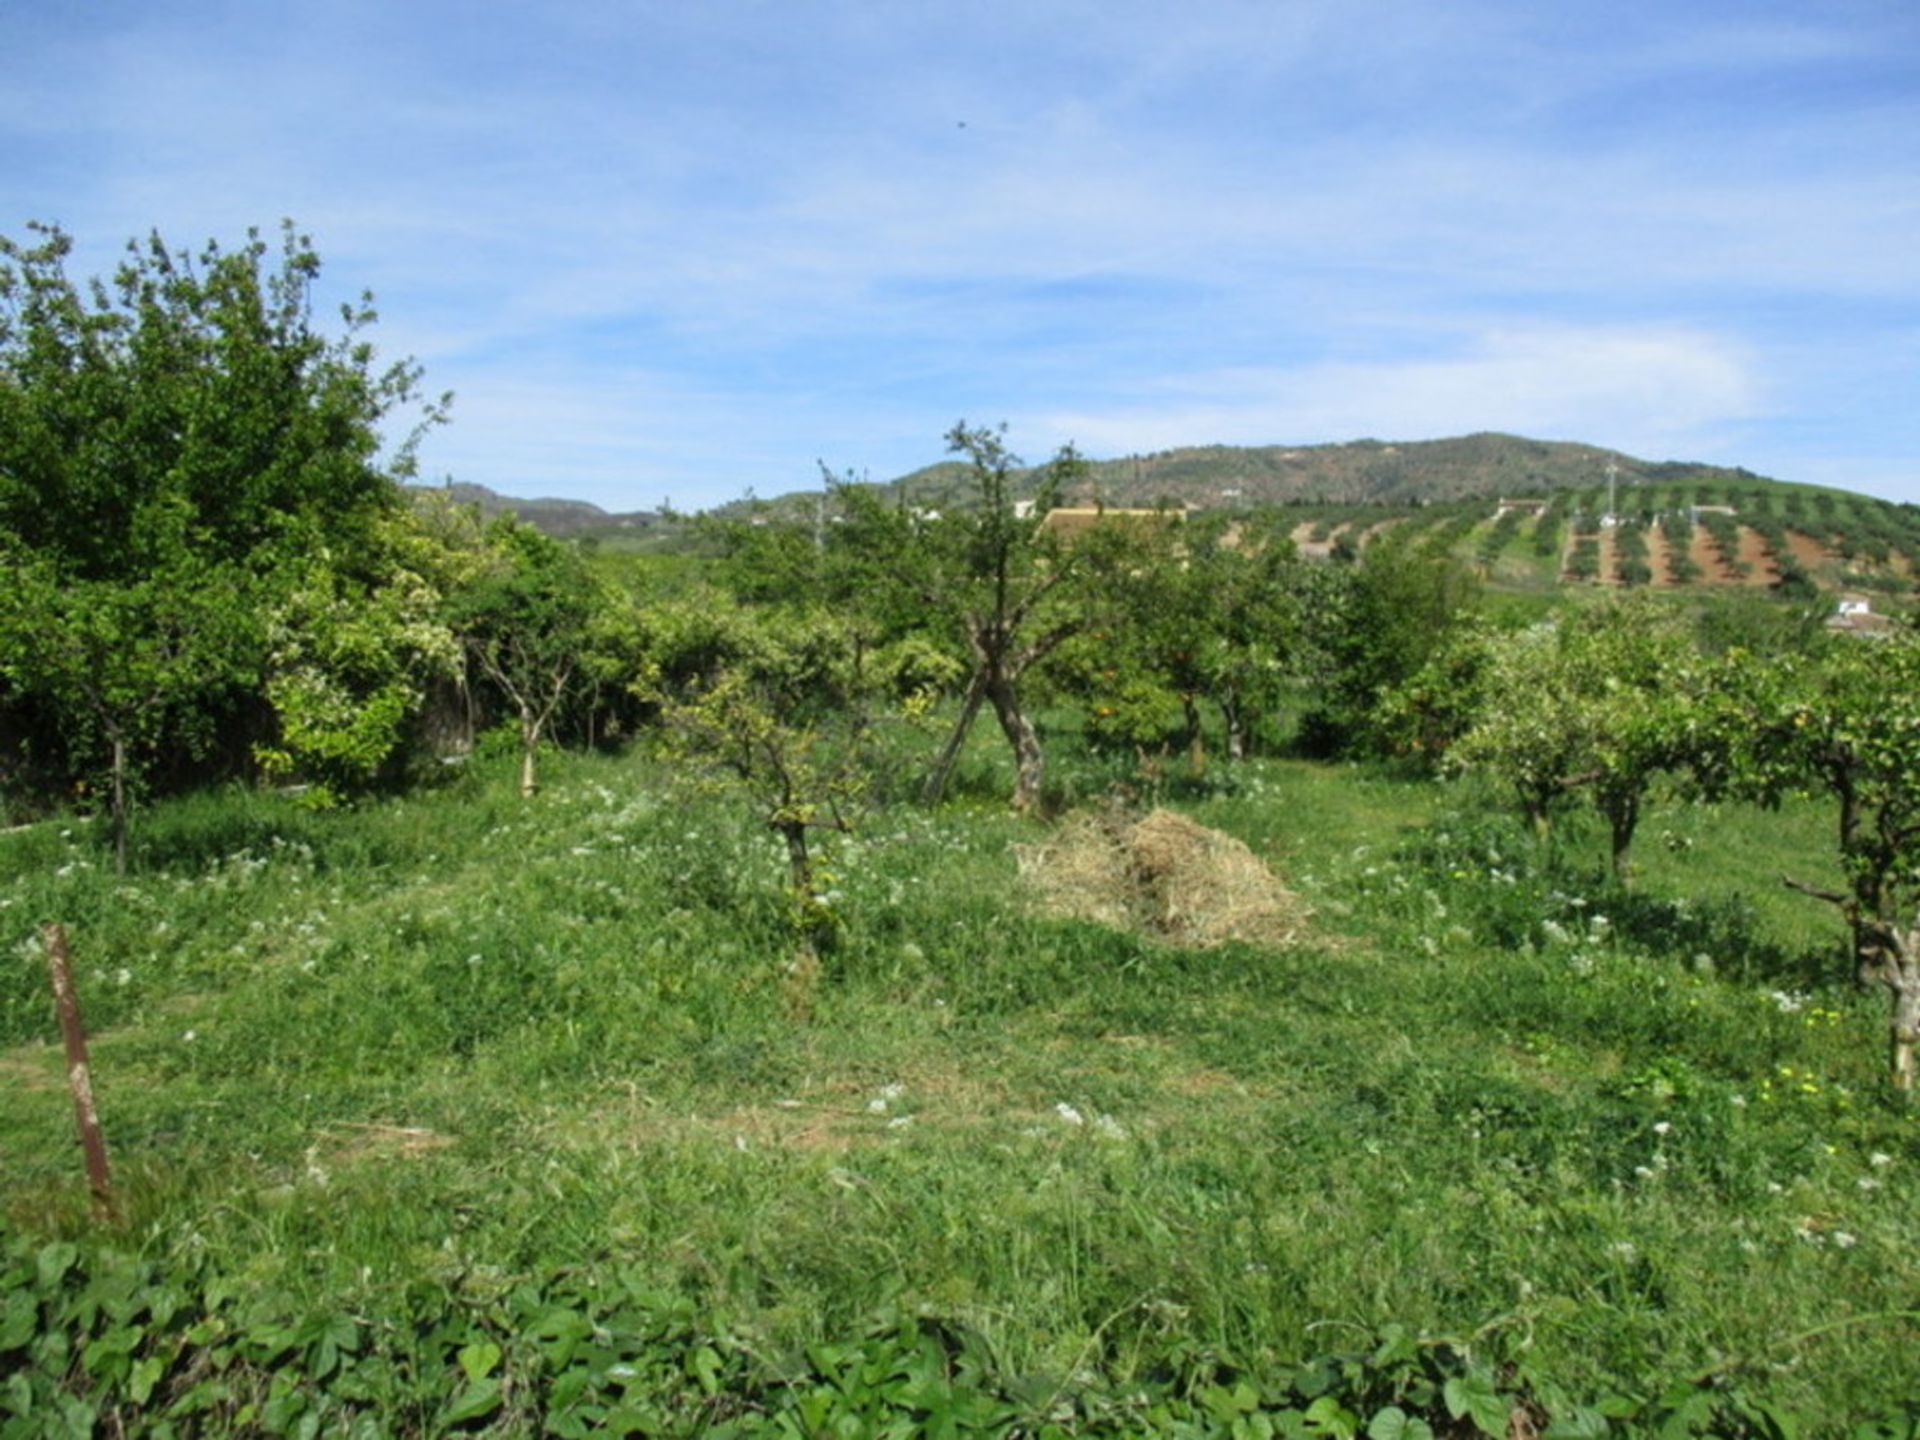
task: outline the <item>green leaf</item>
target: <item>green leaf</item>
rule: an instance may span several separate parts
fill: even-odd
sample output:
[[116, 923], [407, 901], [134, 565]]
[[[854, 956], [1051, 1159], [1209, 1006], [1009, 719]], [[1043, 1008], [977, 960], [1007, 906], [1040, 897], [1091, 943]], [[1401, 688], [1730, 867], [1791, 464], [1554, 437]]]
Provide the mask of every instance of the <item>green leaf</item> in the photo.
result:
[[1336, 1396], [1322, 1395], [1309, 1406], [1306, 1413], [1306, 1419], [1321, 1428], [1323, 1432], [1337, 1436], [1342, 1440], [1352, 1440], [1359, 1432], [1359, 1417], [1340, 1403]]
[[443, 1417], [444, 1424], [453, 1425], [487, 1417], [499, 1408], [503, 1399], [500, 1383], [492, 1379], [484, 1379], [470, 1385], [458, 1396], [449, 1410]]
[[150, 1356], [141, 1360], [134, 1365], [128, 1380], [128, 1393], [136, 1405], [145, 1405], [166, 1369], [166, 1362], [160, 1357]]
[[33, 1337], [38, 1327], [38, 1306], [33, 1296], [24, 1289], [8, 1294], [4, 1308], [0, 1310], [0, 1352], [25, 1347]]
[[492, 1374], [502, 1358], [501, 1348], [489, 1341], [479, 1341], [465, 1346], [458, 1352], [458, 1362], [470, 1383], [476, 1385]]
[[1376, 1412], [1369, 1423], [1366, 1433], [1370, 1440], [1403, 1440], [1407, 1436], [1409, 1419], [1406, 1413], [1397, 1406], [1389, 1405]]
[[701, 1345], [694, 1350], [687, 1360], [688, 1367], [706, 1394], [710, 1396], [717, 1394], [720, 1387], [720, 1376], [723, 1366], [722, 1358], [711, 1346]]
[[69, 1242], [52, 1242], [38, 1252], [36, 1265], [40, 1289], [53, 1291], [77, 1261], [79, 1252], [76, 1246]]
[[1484, 1371], [1473, 1371], [1466, 1375], [1449, 1377], [1443, 1388], [1443, 1399], [1449, 1413], [1456, 1419], [1467, 1418], [1485, 1435], [1499, 1437], [1507, 1434], [1510, 1409], [1506, 1401], [1499, 1395], [1490, 1378]]
[[1542, 1440], [1602, 1440], [1611, 1433], [1611, 1425], [1605, 1414], [1596, 1409], [1576, 1407], [1566, 1414], [1556, 1417], [1542, 1434]]

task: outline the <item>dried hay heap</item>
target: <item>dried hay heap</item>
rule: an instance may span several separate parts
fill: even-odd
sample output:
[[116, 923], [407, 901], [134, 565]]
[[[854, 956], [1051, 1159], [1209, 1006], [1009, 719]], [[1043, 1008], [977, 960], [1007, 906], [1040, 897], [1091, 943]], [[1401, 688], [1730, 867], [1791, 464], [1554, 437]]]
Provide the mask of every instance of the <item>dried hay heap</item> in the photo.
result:
[[1169, 810], [1157, 809], [1141, 818], [1119, 811], [1081, 812], [1064, 820], [1047, 841], [1016, 847], [1022, 879], [1048, 913], [1142, 932], [1171, 944], [1205, 949], [1232, 940], [1284, 946], [1301, 938], [1311, 912], [1243, 842]]

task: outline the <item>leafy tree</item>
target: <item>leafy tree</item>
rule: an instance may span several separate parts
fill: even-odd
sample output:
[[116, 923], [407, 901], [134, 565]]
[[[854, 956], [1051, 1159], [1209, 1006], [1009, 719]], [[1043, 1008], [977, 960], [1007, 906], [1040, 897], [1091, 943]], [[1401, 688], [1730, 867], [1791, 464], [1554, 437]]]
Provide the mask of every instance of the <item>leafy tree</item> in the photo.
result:
[[362, 557], [358, 575], [337, 565], [326, 551], [305, 557], [275, 588], [278, 598], [269, 616], [265, 695], [279, 721], [276, 740], [256, 748], [267, 773], [308, 780], [308, 802], [326, 808], [365, 789], [400, 751], [434, 681], [459, 675], [459, 644], [442, 619], [444, 584], [452, 571], [449, 552], [407, 515], [394, 515], [384, 527], [380, 555]]
[[[162, 756], [247, 753], [268, 653], [277, 579], [299, 572], [295, 557], [325, 551], [350, 570], [372, 532], [401, 502], [393, 477], [410, 469], [414, 436], [383, 461], [381, 423], [418, 400], [418, 370], [407, 361], [379, 369], [364, 333], [375, 317], [369, 301], [343, 309], [341, 335], [330, 336], [313, 322], [310, 299], [320, 266], [310, 242], [287, 226], [276, 260], [256, 232], [232, 253], [210, 244], [196, 255], [169, 250], [157, 235], [132, 245], [112, 279], [79, 286], [64, 269], [72, 241], [57, 228], [35, 227], [29, 244], [0, 238], [0, 590], [7, 591], [5, 633], [0, 635], [1, 704], [29, 721], [28, 741], [77, 781], [104, 756], [111, 778], [117, 849], [123, 853], [128, 798]], [[426, 405], [422, 424], [442, 418], [444, 405]]]
[[1032, 478], [1030, 506], [1017, 505], [1015, 478], [1022, 462], [1005, 447], [1004, 429], [972, 428], [961, 421], [947, 435], [949, 449], [967, 460], [966, 503], [930, 518], [887, 507], [869, 493], [850, 488], [843, 497], [850, 510], [846, 538], [896, 605], [904, 599], [958, 633], [971, 658], [971, 675], [955, 725], [927, 781], [925, 798], [937, 801], [982, 704], [991, 705], [1016, 761], [1015, 809], [1029, 810], [1040, 802], [1045, 756], [1021, 689], [1029, 671], [1088, 623], [1071, 599], [1091, 568], [1088, 547], [1062, 544], [1045, 526], [1045, 517], [1065, 488], [1084, 473], [1085, 464], [1069, 445]]
[[1554, 808], [1576, 792], [1585, 791], [1609, 825], [1612, 874], [1622, 886], [1631, 882], [1631, 847], [1647, 792], [1657, 776], [1689, 766], [1696, 758], [1704, 683], [1698, 659], [1682, 627], [1656, 602], [1616, 601], [1563, 616], [1558, 622], [1486, 641], [1479, 716], [1448, 754], [1454, 766], [1483, 768], [1506, 779], [1537, 834], [1548, 835]]
[[1209, 703], [1220, 710], [1230, 759], [1244, 758], [1257, 720], [1277, 709], [1299, 662], [1301, 639], [1300, 595], [1303, 573], [1283, 524], [1273, 520], [1236, 521], [1214, 516], [1181, 524], [1118, 527], [1095, 558], [1106, 583], [1089, 587], [1103, 614], [1103, 627], [1070, 641], [1069, 669], [1091, 712], [1090, 728], [1097, 741], [1124, 743], [1144, 752], [1183, 743], [1190, 749], [1196, 771], [1204, 761], [1202, 706]]
[[1422, 555], [1417, 536], [1404, 536], [1401, 526], [1366, 548], [1357, 566], [1313, 567], [1303, 578], [1300, 599], [1306, 670], [1317, 690], [1316, 704], [1302, 720], [1301, 743], [1312, 754], [1364, 753], [1388, 748], [1375, 711], [1387, 694], [1419, 670], [1469, 615], [1479, 595], [1479, 584], [1467, 570], [1445, 556]]
[[504, 515], [490, 526], [488, 567], [467, 587], [450, 598], [449, 619], [478, 675], [495, 687], [516, 715], [521, 746], [520, 791], [530, 797], [537, 792], [537, 755], [543, 737], [556, 712], [579, 683], [593, 643], [595, 618], [604, 600], [576, 550]]
[[131, 806], [146, 765], [166, 746], [202, 752], [211, 740], [204, 701], [208, 695], [243, 678], [239, 661], [249, 622], [231, 573], [180, 553], [165, 568], [126, 582], [66, 578], [40, 558], [0, 548], [0, 673], [16, 692], [42, 698], [61, 718], [68, 762], [78, 776], [97, 763], [105, 766], [116, 870], [125, 874]]
[[831, 874], [821, 865], [816, 837], [848, 834], [853, 810], [867, 796], [869, 707], [872, 691], [858, 627], [824, 610], [767, 610], [735, 613], [722, 659], [678, 685], [666, 684], [658, 669], [640, 684], [661, 706], [669, 749], [722, 779], [752, 805], [762, 823], [781, 838], [789, 869], [788, 897], [798, 951], [786, 975], [797, 1007], [806, 1008], [823, 954], [832, 948], [841, 922], [831, 899]]
[[1846, 887], [1836, 891], [1785, 876], [1785, 884], [1836, 905], [1848, 924], [1858, 979], [1889, 992], [1890, 1072], [1893, 1083], [1904, 1092], [1914, 1089], [1920, 1028], [1920, 633], [1906, 629], [1887, 639], [1832, 638], [1821, 655], [1760, 661], [1739, 651], [1730, 653], [1721, 672], [1723, 691], [1714, 729], [1729, 786], [1768, 801], [1808, 785], [1837, 802], [1837, 844]]

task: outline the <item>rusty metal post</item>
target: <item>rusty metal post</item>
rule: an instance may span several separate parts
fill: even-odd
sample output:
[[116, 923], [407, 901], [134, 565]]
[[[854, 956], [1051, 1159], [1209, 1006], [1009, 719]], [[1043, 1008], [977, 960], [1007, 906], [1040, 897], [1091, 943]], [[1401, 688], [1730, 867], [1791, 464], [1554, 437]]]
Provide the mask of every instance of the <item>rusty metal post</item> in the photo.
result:
[[86, 1041], [72, 979], [65, 928], [58, 923], [45, 924], [42, 934], [65, 1047], [68, 1075], [89, 1182], [98, 1208], [104, 1212], [110, 1205], [110, 1181], [105, 1146], [92, 1089]]

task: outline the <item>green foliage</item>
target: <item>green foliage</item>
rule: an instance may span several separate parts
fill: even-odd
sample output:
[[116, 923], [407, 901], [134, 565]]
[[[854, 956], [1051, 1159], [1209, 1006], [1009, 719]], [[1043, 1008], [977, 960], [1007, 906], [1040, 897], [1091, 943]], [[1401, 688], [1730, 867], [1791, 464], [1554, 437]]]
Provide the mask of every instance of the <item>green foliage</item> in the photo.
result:
[[457, 641], [440, 619], [443, 594], [424, 571], [424, 544], [408, 527], [395, 524], [386, 551], [386, 572], [370, 583], [361, 582], [319, 556], [304, 562], [297, 575], [276, 585], [280, 597], [268, 620], [269, 657], [264, 693], [279, 722], [276, 742], [257, 747], [257, 756], [267, 774], [305, 780], [307, 802], [323, 808], [364, 793], [401, 750], [433, 678], [452, 678], [460, 668]]
[[1703, 572], [1691, 557], [1693, 525], [1685, 513], [1678, 510], [1671, 510], [1662, 517], [1660, 525], [1667, 548], [1667, 577], [1674, 585], [1688, 585], [1698, 580]]
[[33, 244], [0, 240], [0, 590], [8, 591], [0, 648], [6, 667], [0, 707], [26, 726], [44, 761], [71, 784], [95, 772], [110, 751], [116, 825], [123, 831], [128, 794], [178, 753], [245, 754], [246, 697], [259, 694], [271, 646], [266, 619], [281, 603], [277, 579], [300, 570], [299, 557], [332, 553], [347, 567], [400, 497], [392, 476], [410, 468], [411, 440], [382, 465], [379, 429], [394, 412], [416, 403], [417, 370], [405, 361], [379, 370], [362, 332], [375, 319], [369, 302], [346, 309], [342, 334], [330, 338], [312, 323], [308, 297], [320, 267], [309, 241], [287, 226], [276, 260], [256, 233], [238, 251], [171, 252], [157, 236], [133, 245], [112, 280], [82, 287], [65, 274], [69, 237], [38, 226]]
[[[8, 1435], [60, 1435], [108, 1429], [124, 1434], [435, 1434], [479, 1424], [493, 1431], [573, 1436], [640, 1433], [788, 1437], [825, 1434], [1276, 1437], [1418, 1440], [1448, 1433], [1504, 1438], [1519, 1418], [1557, 1440], [1618, 1435], [1787, 1437], [1801, 1432], [1794, 1414], [1732, 1385], [1678, 1385], [1651, 1399], [1617, 1395], [1545, 1409], [1523, 1372], [1479, 1358], [1471, 1345], [1417, 1337], [1393, 1324], [1348, 1349], [1285, 1365], [1247, 1365], [1221, 1353], [1176, 1346], [1145, 1384], [1122, 1385], [1086, 1370], [1058, 1376], [1008, 1374], [985, 1334], [955, 1320], [882, 1314], [856, 1332], [770, 1355], [746, 1335], [629, 1268], [555, 1269], [505, 1282], [479, 1277], [365, 1298], [350, 1311], [306, 1308], [295, 1296], [243, 1284], [202, 1260], [161, 1267], [111, 1250], [57, 1241], [37, 1247], [0, 1231], [0, 1354], [9, 1372], [0, 1400]], [[1920, 1413], [1907, 1408], [1853, 1431], [1864, 1440], [1910, 1440], [1920, 1432]]]
[[602, 622], [617, 619], [611, 597], [601, 590], [576, 551], [504, 516], [488, 527], [485, 566], [474, 579], [447, 599], [447, 620], [465, 648], [476, 680], [494, 685], [518, 718], [522, 745], [522, 793], [530, 796], [537, 788], [536, 755], [549, 721], [591, 668], [596, 639], [617, 640]]
[[1674, 616], [1649, 602], [1610, 604], [1567, 614], [1558, 622], [1494, 641], [1483, 671], [1481, 712], [1448, 755], [1455, 766], [1486, 768], [1511, 787], [1526, 817], [1544, 833], [1555, 809], [1576, 792], [1586, 790], [1613, 828], [1615, 876], [1623, 881], [1643, 799], [1657, 774], [1691, 765], [1697, 757], [1704, 680], [1690, 643]]
[[1086, 705], [1088, 739], [1098, 748], [1158, 757], [1179, 746], [1202, 756], [1202, 705], [1218, 707], [1231, 756], [1245, 757], [1259, 723], [1279, 709], [1304, 660], [1302, 596], [1311, 581], [1281, 526], [1271, 521], [1228, 522], [1217, 518], [1114, 537], [1096, 555], [1098, 567], [1111, 578], [1102, 597], [1102, 626], [1066, 642], [1060, 659], [1061, 688]]
[[1303, 587], [1301, 603], [1317, 700], [1301, 721], [1301, 745], [1312, 754], [1368, 754], [1391, 748], [1391, 738], [1376, 725], [1376, 709], [1386, 695], [1416, 673], [1444, 646], [1452, 629], [1466, 618], [1478, 597], [1478, 585], [1466, 571], [1448, 559], [1423, 558], [1424, 546], [1411, 553], [1397, 540], [1397, 536], [1369, 548], [1359, 567], [1310, 572]]
[[1815, 887], [1815, 893], [1837, 905], [1850, 927], [1859, 980], [1884, 988], [1891, 997], [1892, 1082], [1904, 1090], [1914, 1088], [1920, 1029], [1920, 795], [1920, 634], [1905, 630], [1874, 642], [1835, 636], [1817, 655], [1760, 666], [1736, 651], [1722, 663], [1720, 692], [1709, 720], [1722, 768], [1715, 778], [1724, 787], [1770, 800], [1799, 787], [1816, 787], [1838, 803], [1838, 856], [1846, 880], [1843, 890]]
[[1625, 521], [1615, 529], [1617, 579], [1623, 586], [1636, 587], [1649, 585], [1653, 578], [1649, 562], [1644, 528], [1638, 521]]

